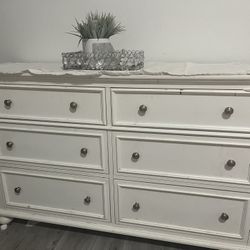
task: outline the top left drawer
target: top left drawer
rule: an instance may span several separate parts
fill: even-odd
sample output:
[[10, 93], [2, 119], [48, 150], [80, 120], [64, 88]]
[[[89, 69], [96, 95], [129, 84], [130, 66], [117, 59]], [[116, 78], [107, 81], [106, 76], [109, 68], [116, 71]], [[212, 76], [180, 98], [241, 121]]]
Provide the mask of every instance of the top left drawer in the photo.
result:
[[0, 86], [0, 118], [33, 120], [61, 122], [69, 122], [104, 125], [106, 124], [105, 95], [105, 89], [101, 88], [77, 88], [77, 89], [66, 87], [68, 88], [20, 88], [6, 87]]

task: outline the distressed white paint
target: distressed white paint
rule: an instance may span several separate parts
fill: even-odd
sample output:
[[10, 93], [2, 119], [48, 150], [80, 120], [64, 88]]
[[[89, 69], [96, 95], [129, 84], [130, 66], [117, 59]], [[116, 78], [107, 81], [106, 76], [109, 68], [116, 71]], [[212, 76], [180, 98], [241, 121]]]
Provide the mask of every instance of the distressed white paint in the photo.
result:
[[[35, 78], [22, 76], [14, 78], [20, 82], [10, 82], [13, 78], [1, 77], [1, 94], [2, 116], [0, 120], [1, 149], [2, 155], [0, 159], [0, 191], [0, 216], [34, 220], [150, 238], [219, 249], [232, 250], [250, 249], [248, 244], [250, 220], [249, 160], [249, 134], [250, 126], [244, 115], [247, 110], [248, 102], [242, 103], [241, 99], [248, 100], [250, 83], [239, 79], [222, 80], [185, 78], [159, 80], [150, 78], [122, 79], [109, 77], [105, 79], [87, 79], [72, 77], [67, 79], [67, 84], [62, 84], [65, 78], [54, 78], [52, 83], [48, 83], [46, 78], [36, 77], [37, 82], [31, 82]], [[73, 98], [77, 98], [80, 103], [90, 99], [95, 105], [88, 105], [88, 112], [80, 114], [81, 122], [77, 122], [69, 115], [70, 111], [65, 103]], [[226, 131], [222, 129], [218, 115], [222, 107], [228, 103], [237, 111], [232, 126]], [[82, 168], [73, 168], [76, 161], [80, 166], [79, 148], [82, 144], [88, 143], [96, 157], [89, 157], [89, 163], [98, 165], [100, 169], [88, 168], [82, 161]], [[15, 106], [18, 100], [23, 102], [26, 96], [32, 108], [25, 106], [19, 109], [3, 107], [3, 101], [7, 98], [11, 98]], [[138, 107], [146, 93], [150, 93], [146, 99], [150, 112], [138, 118]], [[47, 99], [51, 92], [55, 93], [54, 98], [62, 93], [61, 104], [57, 99], [55, 109], [48, 109]], [[231, 158], [236, 161], [236, 169], [228, 170], [224, 168], [225, 161]], [[202, 122], [193, 114], [201, 112], [205, 107], [207, 115], [203, 119], [202, 127], [196, 128]], [[137, 149], [142, 155], [138, 162], [131, 163], [131, 154]], [[102, 89], [103, 97], [101, 103], [99, 90], [96, 99], [91, 97], [90, 85], [92, 89]], [[168, 116], [175, 115], [174, 110], [178, 114], [173, 127], [168, 128]], [[13, 151], [7, 151], [5, 142], [10, 139], [16, 142]], [[83, 200], [89, 193], [93, 199], [93, 206], [86, 207]], [[147, 119], [148, 114], [154, 126], [137, 123], [137, 119]], [[229, 219], [223, 223], [218, 220], [222, 213], [228, 213]], [[101, 110], [104, 115], [89, 122], [89, 116], [100, 114]], [[134, 202], [140, 202], [140, 208], [138, 212], [132, 210]], [[31, 90], [36, 91], [36, 99], [29, 98]], [[116, 124], [117, 120], [128, 120], [129, 124]], [[102, 160], [107, 164], [104, 172], [99, 164]], [[45, 108], [49, 110], [47, 119], [42, 119]], [[165, 106], [173, 106], [168, 112], [162, 115]], [[15, 194], [14, 187], [22, 187], [20, 194]], [[213, 107], [201, 104], [207, 98]], [[188, 113], [189, 109], [179, 109], [183, 106], [187, 107], [192, 104], [192, 111]], [[199, 98], [201, 105], [193, 105], [195, 98]], [[97, 119], [106, 121], [106, 123], [96, 123]], [[59, 120], [53, 119], [63, 113]], [[135, 93], [143, 95], [134, 97]], [[121, 99], [125, 93], [125, 101]], [[167, 161], [172, 161], [171, 167]], [[6, 95], [12, 93], [11, 97]]]

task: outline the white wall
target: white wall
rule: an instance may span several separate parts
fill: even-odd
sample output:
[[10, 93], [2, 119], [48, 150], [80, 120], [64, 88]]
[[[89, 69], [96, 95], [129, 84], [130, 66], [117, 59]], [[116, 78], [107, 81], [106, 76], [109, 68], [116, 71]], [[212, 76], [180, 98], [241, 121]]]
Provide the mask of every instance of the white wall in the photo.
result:
[[77, 38], [65, 33], [70, 30], [75, 18], [83, 18], [88, 11], [93, 10], [112, 12], [126, 27], [127, 31], [111, 40], [117, 49], [125, 48], [130, 49], [143, 49], [147, 58], [165, 58], [170, 61], [250, 61], [250, 0], [0, 0], [0, 62], [41, 61], [59, 61], [61, 51], [77, 51]]

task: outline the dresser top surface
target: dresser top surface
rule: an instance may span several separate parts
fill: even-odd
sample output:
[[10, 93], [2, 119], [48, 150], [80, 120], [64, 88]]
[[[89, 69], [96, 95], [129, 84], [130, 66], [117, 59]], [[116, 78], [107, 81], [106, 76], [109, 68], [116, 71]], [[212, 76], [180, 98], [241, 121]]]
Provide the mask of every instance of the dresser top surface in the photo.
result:
[[211, 63], [171, 63], [163, 61], [146, 61], [143, 69], [135, 71], [108, 71], [86, 70], [63, 70], [62, 64], [58, 62], [52, 63], [4, 63], [0, 64], [0, 75], [23, 75], [27, 74], [36, 75], [41, 75], [62, 76], [64, 75], [88, 77], [116, 78], [155, 79], [174, 79], [176, 78], [181, 79], [185, 78], [215, 79], [246, 79], [250, 79], [250, 63]]
[[18, 83], [29, 82], [29, 84], [46, 84], [50, 83], [75, 84], [101, 84], [105, 83], [108, 84], [144, 84], [154, 86], [162, 85], [177, 86], [185, 85], [187, 86], [192, 85], [196, 86], [213, 85], [232, 86], [229, 88], [244, 86], [248, 89], [250, 88], [250, 63], [233, 63], [215, 64], [179, 63], [172, 63], [161, 61], [146, 61], [144, 69], [137, 71], [107, 71], [63, 70], [60, 62], [52, 63], [6, 63], [0, 64], [0, 82], [5, 83], [20, 82]]

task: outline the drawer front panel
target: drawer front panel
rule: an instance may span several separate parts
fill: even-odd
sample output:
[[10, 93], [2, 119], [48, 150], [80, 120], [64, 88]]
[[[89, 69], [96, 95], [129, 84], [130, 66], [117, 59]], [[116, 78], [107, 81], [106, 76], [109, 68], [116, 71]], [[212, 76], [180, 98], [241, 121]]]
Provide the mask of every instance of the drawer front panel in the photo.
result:
[[14, 130], [0, 130], [0, 137], [1, 153], [0, 158], [5, 159], [19, 161], [35, 162], [47, 164], [52, 164], [73, 167], [85, 168], [101, 170], [107, 170], [107, 138], [105, 131], [98, 131], [92, 132], [88, 130], [83, 133], [71, 133], [64, 131], [59, 132], [43, 131], [20, 131], [12, 129]]
[[70, 179], [36, 175], [26, 175], [19, 173], [6, 172], [1, 174], [3, 183], [6, 202], [7, 206], [51, 211], [53, 212], [66, 213], [74, 215], [79, 215], [104, 219], [109, 219], [109, 203], [108, 183], [104, 180], [95, 180], [90, 178], [84, 179]]
[[86, 123], [91, 124], [105, 124], [106, 122], [104, 89], [94, 89], [87, 88], [75, 90], [66, 88], [62, 90], [54, 89], [55, 90], [33, 89], [1, 89], [0, 99], [1, 103], [0, 108], [0, 117], [6, 118], [40, 120], [44, 120], [66, 122]]
[[249, 183], [250, 144], [243, 141], [224, 138], [211, 138], [171, 135], [161, 135], [134, 133], [113, 133], [113, 144], [116, 148], [115, 158], [117, 173], [125, 173], [151, 175], [158, 176], [169, 176], [185, 178], [204, 179], [209, 180], [231, 182], [242, 182]]
[[117, 210], [118, 216], [118, 223], [130, 223], [140, 225], [151, 226], [166, 229], [172, 229], [195, 232], [237, 238], [242, 238], [244, 234], [245, 214], [248, 200], [229, 197], [226, 196], [226, 192], [219, 195], [213, 191], [207, 193], [190, 188], [170, 187], [155, 185], [136, 184], [127, 182], [116, 182], [116, 190], [118, 202], [118, 206]]
[[218, 93], [214, 92], [214, 95], [206, 95], [202, 93], [190, 94], [185, 94], [185, 91], [181, 96], [178, 92], [163, 90], [123, 90], [119, 89], [112, 92], [113, 112], [113, 124], [121, 126], [137, 126], [163, 128], [185, 128], [221, 130], [230, 129], [250, 129], [250, 114], [246, 107], [250, 106], [250, 96], [233, 96], [221, 95]]

